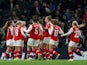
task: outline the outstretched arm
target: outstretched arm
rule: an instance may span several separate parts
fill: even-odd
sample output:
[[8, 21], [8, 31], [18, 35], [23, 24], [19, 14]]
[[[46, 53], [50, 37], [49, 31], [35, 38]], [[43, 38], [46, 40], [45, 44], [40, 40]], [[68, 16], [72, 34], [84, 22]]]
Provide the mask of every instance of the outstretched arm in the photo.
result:
[[70, 35], [73, 31], [72, 27], [67, 33], [61, 35], [61, 37], [67, 36]]
[[32, 25], [30, 25], [28, 29], [29, 30], [24, 30], [24, 32], [29, 33], [32, 29]]

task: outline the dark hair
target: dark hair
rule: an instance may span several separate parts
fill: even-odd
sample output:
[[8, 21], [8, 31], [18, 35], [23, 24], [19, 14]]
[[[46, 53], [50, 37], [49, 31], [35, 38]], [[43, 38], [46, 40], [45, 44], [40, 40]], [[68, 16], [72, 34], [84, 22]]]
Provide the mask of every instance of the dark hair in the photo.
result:
[[12, 21], [11, 19], [9, 22], [8, 20], [7, 28], [11, 25]]

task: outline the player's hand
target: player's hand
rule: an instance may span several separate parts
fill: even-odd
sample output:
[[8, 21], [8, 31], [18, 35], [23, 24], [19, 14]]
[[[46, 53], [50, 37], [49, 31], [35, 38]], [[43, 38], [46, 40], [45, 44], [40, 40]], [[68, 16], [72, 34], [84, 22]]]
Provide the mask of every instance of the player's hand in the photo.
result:
[[61, 37], [64, 37], [64, 34], [62, 34]]

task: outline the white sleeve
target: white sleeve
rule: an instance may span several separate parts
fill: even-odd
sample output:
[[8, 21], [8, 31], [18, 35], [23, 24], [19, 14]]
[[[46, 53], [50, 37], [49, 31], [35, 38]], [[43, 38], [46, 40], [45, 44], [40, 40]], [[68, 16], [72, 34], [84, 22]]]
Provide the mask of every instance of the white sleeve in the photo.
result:
[[14, 27], [10, 28], [11, 32], [11, 35], [14, 35], [14, 28], [12, 28]]
[[26, 36], [24, 32], [24, 28], [22, 26], [21, 30], [21, 34], [26, 38]]
[[48, 30], [49, 34], [52, 35], [53, 29], [53, 25], [51, 25], [51, 26]]
[[63, 30], [60, 28], [59, 34], [64, 34]]
[[70, 35], [73, 31], [72, 27], [67, 33], [63, 34], [65, 36]]
[[79, 36], [82, 37], [81, 31], [79, 31]]
[[30, 34], [26, 33], [27, 36], [30, 37]]
[[29, 33], [32, 29], [32, 25], [30, 25], [28, 29], [29, 30], [24, 31], [27, 33]]
[[40, 24], [40, 29], [43, 33], [43, 29], [41, 25]]

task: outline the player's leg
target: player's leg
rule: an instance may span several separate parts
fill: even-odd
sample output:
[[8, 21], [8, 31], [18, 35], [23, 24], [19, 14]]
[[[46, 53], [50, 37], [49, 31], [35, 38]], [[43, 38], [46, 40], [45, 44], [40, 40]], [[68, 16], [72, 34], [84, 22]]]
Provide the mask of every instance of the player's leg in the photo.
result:
[[[26, 58], [30, 60], [35, 59], [36, 52], [35, 49], [34, 43], [35, 43], [34, 39], [30, 38], [29, 38], [27, 43], [28, 47], [27, 52], [28, 58]], [[30, 48], [31, 48], [31, 49], [30, 50]]]
[[[58, 59], [60, 55], [57, 51], [53, 50], [53, 54], [57, 57], [54, 59]], [[57, 47], [59, 43], [59, 41], [54, 41], [54, 45]]]
[[49, 53], [48, 48], [49, 48], [49, 44], [50, 38], [48, 37], [44, 37], [42, 45], [42, 50], [43, 54], [42, 52], [43, 58], [44, 59], [46, 59], [48, 57]]
[[68, 54], [71, 62], [72, 60], [73, 62], [73, 47], [74, 43], [71, 41], [70, 40], [68, 47]]
[[12, 40], [7, 40], [6, 42], [7, 48], [5, 54], [5, 59], [7, 59], [12, 58], [12, 49], [13, 45]]
[[29, 59], [30, 57], [31, 48], [32, 44], [32, 39], [30, 37], [27, 42], [27, 54], [26, 58]]
[[21, 59], [23, 49], [24, 45], [24, 42], [21, 40], [17, 40], [16, 43], [15, 50], [15, 54], [14, 58], [19, 59]]
[[50, 39], [49, 46], [49, 54], [48, 59], [51, 60], [52, 60], [54, 48], [55, 44], [54, 45], [54, 40]]
[[52, 60], [53, 54], [54, 48], [53, 50], [54, 46], [55, 45], [49, 44], [49, 54], [48, 59], [51, 60]]
[[57, 56], [56, 57], [55, 59], [59, 59], [57, 58], [61, 55], [59, 53], [54, 50], [54, 46], [58, 46], [58, 41], [53, 41], [55, 40], [50, 39], [49, 46], [49, 50], [50, 54], [49, 55], [49, 59], [52, 59], [53, 55]]
[[19, 46], [16, 46], [16, 58], [21, 59], [22, 50], [20, 49], [23, 47]]
[[11, 48], [12, 47], [8, 46], [7, 47], [5, 54], [5, 59], [6, 59], [10, 58]]
[[27, 47], [27, 54], [26, 58], [29, 59], [30, 55], [31, 48], [28, 44]]
[[83, 57], [83, 53], [85, 53], [79, 49], [78, 48], [78, 44], [80, 43], [75, 43], [74, 46], [74, 51], [81, 54]]
[[[42, 59], [42, 40], [38, 40], [38, 42], [37, 43], [38, 45], [35, 45], [36, 46], [36, 55], [38, 55], [38, 60], [41, 60]], [[39, 44], [38, 43], [39, 43]]]

